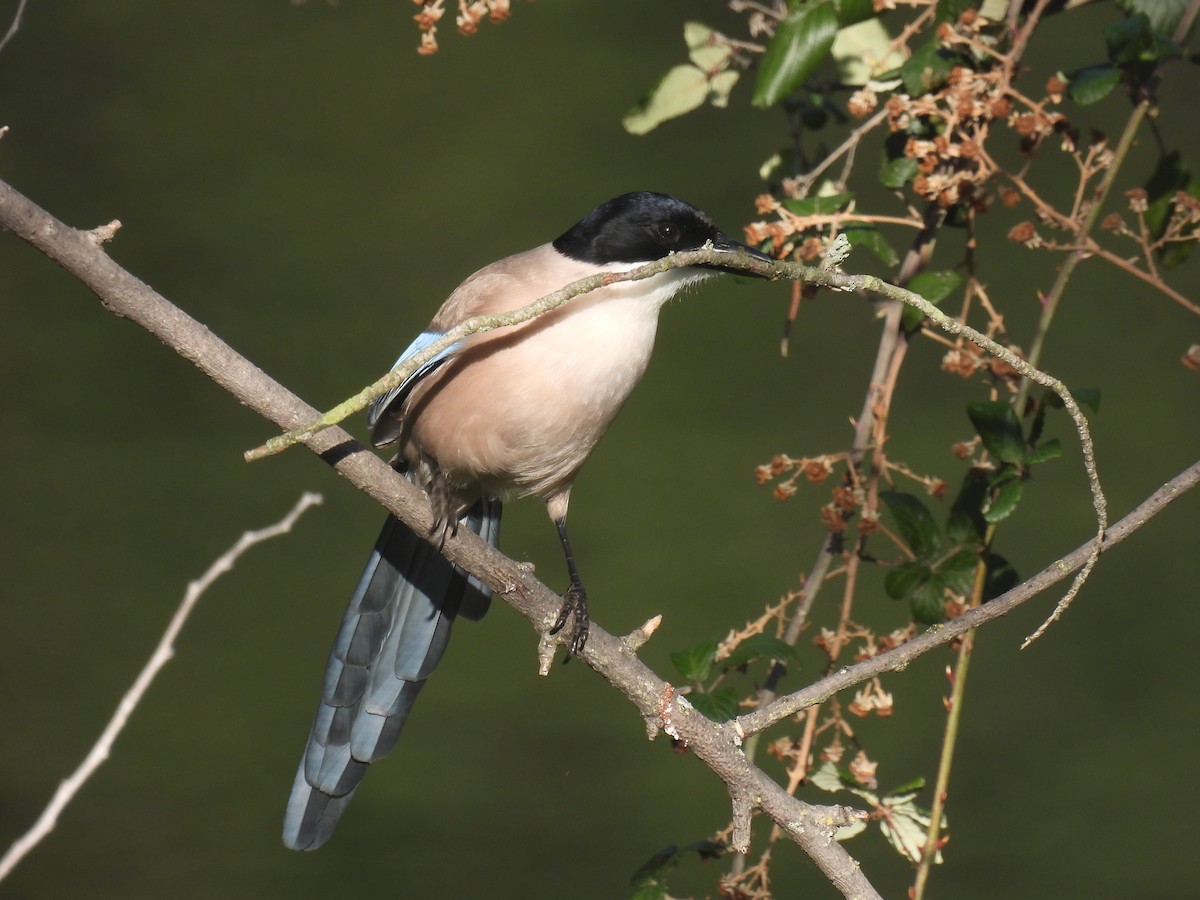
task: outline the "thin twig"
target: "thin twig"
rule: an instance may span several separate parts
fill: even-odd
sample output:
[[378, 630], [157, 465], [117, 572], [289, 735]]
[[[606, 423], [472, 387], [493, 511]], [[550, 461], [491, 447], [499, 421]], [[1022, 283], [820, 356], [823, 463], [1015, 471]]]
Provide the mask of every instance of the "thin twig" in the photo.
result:
[[188, 617], [203, 594], [216, 579], [230, 570], [242, 554], [256, 544], [289, 532], [299, 518], [309, 507], [323, 502], [321, 495], [305, 492], [287, 515], [277, 523], [259, 530], [245, 532], [232, 547], [216, 560], [202, 576], [188, 585], [184, 598], [168, 625], [150, 658], [120, 702], [113, 716], [79, 767], [61, 784], [44, 810], [32, 827], [14, 843], [0, 860], [0, 881], [7, 877], [21, 860], [55, 828], [60, 814], [94, 773], [109, 757], [114, 743], [159, 672], [174, 655], [174, 643]]
[[0, 52], [2, 52], [11, 39], [15, 36], [20, 27], [27, 0], [20, 0], [11, 23], [3, 38], [0, 38]]
[[[1020, 585], [944, 624], [934, 627], [896, 647], [836, 672], [792, 694], [781, 697], [768, 706], [754, 710], [733, 721], [744, 735], [755, 734], [840, 692], [886, 672], [903, 670], [913, 661], [935, 647], [943, 645], [986, 623], [1004, 615], [1068, 576], [1087, 562], [1093, 551], [1093, 541], [1089, 541], [1070, 553], [1055, 561]], [[1105, 537], [1105, 550], [1111, 548], [1143, 527], [1147, 521], [1200, 483], [1200, 461], [1197, 461], [1154, 492], [1149, 498], [1107, 530]]]

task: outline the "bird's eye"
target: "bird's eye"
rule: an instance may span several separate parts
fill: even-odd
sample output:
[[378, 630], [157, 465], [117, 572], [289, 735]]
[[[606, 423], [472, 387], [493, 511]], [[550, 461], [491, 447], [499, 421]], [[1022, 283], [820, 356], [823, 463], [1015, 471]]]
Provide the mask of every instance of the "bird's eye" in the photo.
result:
[[662, 222], [657, 224], [655, 228], [658, 239], [666, 246], [673, 246], [678, 243], [680, 236], [680, 230], [675, 224], [668, 222]]

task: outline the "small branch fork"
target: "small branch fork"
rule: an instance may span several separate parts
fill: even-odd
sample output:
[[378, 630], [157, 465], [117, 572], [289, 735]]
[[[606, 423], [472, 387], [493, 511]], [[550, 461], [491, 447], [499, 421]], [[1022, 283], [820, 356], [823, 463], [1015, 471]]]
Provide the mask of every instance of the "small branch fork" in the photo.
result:
[[[1079, 568], [1090, 568], [1099, 552], [1137, 530], [1160, 509], [1200, 481], [1200, 462], [1188, 469], [1115, 526], [1108, 530], [1085, 421], [1066, 388], [982, 335], [952, 319], [912, 293], [874, 278], [702, 250], [679, 254], [632, 271], [579, 282], [534, 304], [547, 310], [601, 285], [646, 278], [676, 267], [712, 262], [772, 278], [797, 278], [836, 290], [863, 290], [911, 304], [948, 332], [969, 338], [1029, 378], [1056, 391], [1077, 419], [1099, 520], [1099, 536], [1012, 591], [894, 649], [844, 669], [728, 723], [717, 724], [703, 716], [635, 656], [635, 642], [616, 637], [594, 624], [582, 659], [635, 704], [651, 731], [662, 728], [684, 744], [725, 782], [737, 810], [736, 850], [747, 849], [749, 812], [760, 809], [793, 839], [846, 897], [874, 898], [879, 896], [841, 844], [832, 839], [837, 829], [858, 815], [842, 807], [817, 807], [794, 798], [746, 758], [740, 746], [745, 738], [836, 693], [891, 670], [1012, 609]], [[298, 439], [344, 477], [415, 530], [428, 530], [432, 517], [428, 498], [337, 425], [313, 425], [319, 414], [182, 311], [115, 263], [89, 233], [66, 226], [0, 181], [0, 227], [8, 229], [50, 257], [97, 294], [105, 308], [142, 326], [197, 366], [241, 402], [282, 428], [298, 430]], [[447, 539], [442, 551], [449, 561], [476, 575], [543, 633], [557, 613], [561, 599], [524, 568], [464, 529]]]

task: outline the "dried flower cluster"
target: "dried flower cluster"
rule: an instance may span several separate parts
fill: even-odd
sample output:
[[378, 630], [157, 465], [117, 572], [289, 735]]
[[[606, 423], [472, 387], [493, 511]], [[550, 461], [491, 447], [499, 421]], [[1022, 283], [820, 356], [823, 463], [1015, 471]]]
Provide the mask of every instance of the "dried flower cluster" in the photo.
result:
[[[499, 23], [508, 19], [511, 14], [511, 0], [457, 0], [458, 9], [455, 21], [456, 27], [461, 34], [469, 36], [477, 32], [480, 24], [485, 18], [494, 23]], [[438, 24], [445, 13], [445, 0], [412, 0], [422, 9], [413, 17], [420, 33], [420, 42], [417, 52], [422, 55], [432, 55], [439, 50], [437, 39]]]

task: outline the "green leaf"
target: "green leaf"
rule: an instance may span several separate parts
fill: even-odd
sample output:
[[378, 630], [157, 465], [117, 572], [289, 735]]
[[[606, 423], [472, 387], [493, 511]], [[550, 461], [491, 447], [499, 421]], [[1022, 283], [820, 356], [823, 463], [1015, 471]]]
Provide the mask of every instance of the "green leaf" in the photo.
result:
[[727, 852], [726, 846], [710, 840], [700, 840], [687, 845], [681, 849], [674, 845], [669, 845], [646, 861], [630, 878], [632, 900], [667, 900], [667, 877], [682, 861], [685, 855], [695, 853], [700, 860], [709, 860], [719, 858]]
[[717, 640], [710, 640], [699, 643], [688, 648], [670, 653], [670, 659], [684, 679], [694, 682], [703, 682], [709, 677], [718, 644]]
[[886, 160], [881, 167], [879, 178], [881, 183], [889, 189], [898, 189], [902, 188], [915, 177], [919, 170], [917, 160], [907, 157], [900, 157], [895, 159]]
[[[914, 802], [915, 794], [911, 794], [885, 798], [883, 804], [887, 811], [879, 820], [880, 829], [896, 851], [915, 863], [920, 863], [931, 819], [929, 813]], [[943, 861], [940, 851], [934, 853], [934, 862], [939, 864]], [[944, 817], [941, 826], [947, 827]]]
[[695, 709], [711, 720], [717, 722], [726, 722], [736, 717], [739, 709], [739, 693], [734, 687], [723, 687], [716, 691], [705, 693], [693, 693], [688, 695], [688, 701]]
[[941, 549], [942, 539], [940, 531], [933, 517], [923, 502], [914, 495], [900, 492], [884, 491], [880, 495], [896, 523], [897, 530], [901, 538], [917, 558], [926, 558], [935, 554]]
[[998, 554], [988, 553], [983, 557], [987, 568], [984, 585], [983, 599], [985, 602], [999, 596], [1016, 586], [1020, 581], [1018, 573], [1008, 560]]
[[900, 84], [898, 78], [887, 82], [879, 80], [883, 72], [895, 69], [906, 61], [903, 52], [893, 45], [893, 38], [878, 18], [869, 18], [857, 24], [840, 29], [831, 48], [831, 55], [836, 62], [842, 85], [858, 86], [870, 85], [877, 91], [892, 90]]
[[781, 639], [765, 634], [759, 634], [750, 637], [740, 643], [726, 659], [722, 660], [721, 665], [727, 669], [737, 668], [759, 658], [766, 658], [788, 663], [794, 661], [796, 657], [795, 648]]
[[1121, 70], [1107, 64], [1102, 64], [1079, 69], [1069, 75], [1068, 95], [1080, 105], [1085, 106], [1096, 103], [1105, 98], [1119, 83], [1122, 75]]
[[698, 108], [709, 98], [711, 88], [709, 74], [705, 71], [692, 65], [681, 65], [673, 68], [663, 78], [622, 120], [623, 127], [630, 133], [636, 135], [646, 134], [667, 120], [681, 116]]
[[834, 0], [838, 21], [844, 28], [874, 17], [876, 13], [873, 0]]
[[889, 799], [897, 799], [906, 795], [914, 795], [922, 789], [926, 783], [926, 779], [922, 776], [916, 776], [911, 780], [888, 791], [885, 797]]
[[945, 615], [944, 582], [936, 576], [930, 579], [913, 593], [911, 600], [911, 606], [912, 616], [915, 621], [927, 625], [934, 625], [944, 621]]
[[836, 792], [847, 788], [844, 779], [833, 762], [825, 760], [815, 771], [811, 772], [807, 780], [809, 785], [828, 792]]
[[1003, 20], [1010, 4], [1011, 0], [983, 0], [979, 10], [980, 17], [992, 22], [999, 22]]
[[987, 524], [982, 515], [981, 510], [988, 491], [989, 476], [982, 468], [970, 468], [966, 474], [962, 485], [952, 505], [946, 526], [946, 534], [948, 539], [955, 544], [963, 545], [982, 542], [987, 530]]
[[908, 598], [918, 590], [931, 576], [931, 569], [923, 563], [917, 562], [906, 562], [890, 570], [885, 578], [885, 590], [889, 597], [898, 600]]
[[630, 878], [631, 889], [630, 900], [664, 900], [668, 897], [666, 878], [667, 873], [678, 865], [679, 850], [675, 845], [669, 845], [646, 861]]
[[[1081, 407], [1085, 407], [1098, 414], [1102, 392], [1097, 388], [1082, 388], [1071, 391], [1071, 395]], [[1043, 405], [1057, 409], [1065, 409], [1062, 398], [1054, 391], [1047, 388], [1043, 395]]]
[[1101, 391], [1097, 388], [1084, 388], [1073, 392], [1072, 395], [1078, 404], [1089, 409], [1094, 413], [1098, 413], [1101, 396]]
[[956, 593], [965, 594], [970, 592], [973, 586], [977, 567], [980, 559], [979, 549], [968, 547], [959, 550], [946, 559], [936, 564], [934, 570], [942, 580], [945, 586]]
[[812, 196], [798, 200], [786, 199], [782, 201], [782, 205], [794, 214], [802, 216], [831, 214], [837, 212], [852, 200], [855, 195], [851, 192], [841, 192], [836, 194], [821, 196], [822, 195]]
[[[906, 286], [911, 291], [920, 295], [936, 306], [957, 289], [964, 279], [956, 272], [947, 270], [934, 272], [921, 272], [914, 276]], [[907, 305], [902, 314], [902, 325], [907, 332], [917, 331], [926, 316], [919, 310]]]
[[724, 67], [730, 56], [730, 48], [712, 43], [714, 30], [699, 22], [689, 21], [684, 23], [684, 39], [689, 51], [689, 58], [694, 66], [707, 71]]
[[961, 285], [963, 278], [959, 273], [948, 270], [942, 271], [927, 271], [919, 273], [910, 280], [907, 286], [909, 290], [920, 295], [933, 304], [939, 303], [952, 293]]
[[[1200, 182], [1193, 178], [1177, 150], [1161, 157], [1145, 186], [1148, 197], [1148, 207], [1144, 215], [1145, 221], [1155, 239], [1161, 238], [1165, 232], [1175, 208], [1175, 195], [1182, 190], [1194, 197], [1200, 198]], [[1196, 245], [1195, 241], [1186, 240], [1167, 244], [1156, 252], [1163, 265], [1170, 268], [1184, 261], [1190, 254]], [[1198, 227], [1193, 224], [1183, 229], [1184, 235], [1193, 235]]]
[[872, 252], [888, 267], [898, 264], [899, 258], [895, 251], [876, 227], [871, 225], [851, 225], [843, 228], [842, 232], [852, 246], [864, 246]]
[[1023, 464], [1026, 456], [1023, 432], [1019, 421], [1015, 413], [1007, 403], [1000, 401], [987, 401], [968, 404], [967, 413], [981, 438], [986, 449], [1000, 461], [1013, 464]]
[[761, 62], [752, 103], [761, 108], [768, 108], [779, 103], [802, 85], [828, 54], [838, 30], [837, 16], [832, 2], [825, 2], [791, 15], [780, 23], [769, 43]]
[[1174, 34], [1176, 28], [1187, 8], [1189, 0], [1120, 0], [1119, 5], [1130, 14], [1143, 13], [1148, 17], [1151, 27], [1154, 31], [1164, 35]]
[[1061, 442], [1057, 439], [1050, 439], [1033, 449], [1029, 454], [1027, 458], [1027, 463], [1031, 464], [1044, 462], [1061, 457], [1064, 453]]
[[933, 40], [918, 49], [899, 69], [898, 73], [904, 84], [905, 90], [910, 95], [917, 96], [937, 88], [946, 81], [955, 64], [955, 56], [943, 48], [938, 41]]
[[995, 524], [1006, 518], [1014, 512], [1023, 494], [1024, 480], [1014, 476], [1000, 483], [992, 497], [983, 510], [984, 518], [990, 523]]
[[1105, 36], [1110, 60], [1129, 69], [1136, 64], [1155, 65], [1160, 61], [1182, 55], [1182, 48], [1164, 34], [1157, 31], [1152, 27], [1148, 15], [1139, 13], [1124, 20], [1112, 23], [1105, 28]]

